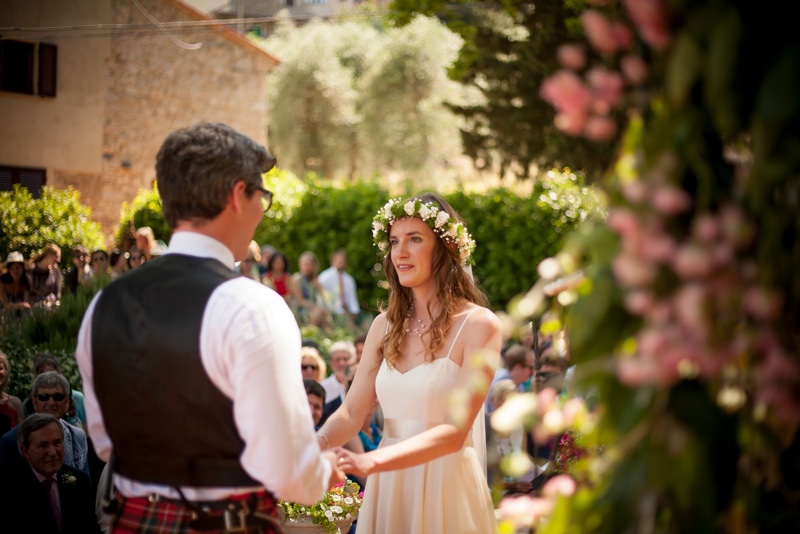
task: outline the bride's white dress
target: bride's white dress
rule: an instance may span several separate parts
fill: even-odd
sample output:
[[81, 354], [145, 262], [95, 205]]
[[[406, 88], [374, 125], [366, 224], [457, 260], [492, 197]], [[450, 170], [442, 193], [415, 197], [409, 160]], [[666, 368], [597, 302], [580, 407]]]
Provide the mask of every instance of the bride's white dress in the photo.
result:
[[[357, 523], [357, 534], [488, 534], [497, 532], [494, 510], [486, 478], [484, 416], [479, 412], [470, 436], [461, 450], [421, 465], [401, 470], [373, 474], [368, 477], [365, 494]], [[404, 373], [390, 368], [384, 360], [376, 378], [376, 391], [384, 416], [384, 431], [380, 447], [388, 446], [408, 438], [447, 420], [449, 394], [453, 391], [461, 367], [450, 359], [452, 348], [469, 319], [467, 317], [453, 340], [447, 356], [413, 368]]]

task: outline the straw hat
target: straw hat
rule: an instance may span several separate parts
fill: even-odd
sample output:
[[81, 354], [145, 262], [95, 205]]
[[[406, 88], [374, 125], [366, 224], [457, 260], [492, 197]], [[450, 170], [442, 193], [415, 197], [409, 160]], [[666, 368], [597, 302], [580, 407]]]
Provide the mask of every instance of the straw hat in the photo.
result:
[[0, 265], [0, 268], [6, 269], [9, 264], [16, 263], [21, 263], [26, 270], [28, 265], [23, 256], [20, 252], [16, 251], [11, 251], [5, 261]]

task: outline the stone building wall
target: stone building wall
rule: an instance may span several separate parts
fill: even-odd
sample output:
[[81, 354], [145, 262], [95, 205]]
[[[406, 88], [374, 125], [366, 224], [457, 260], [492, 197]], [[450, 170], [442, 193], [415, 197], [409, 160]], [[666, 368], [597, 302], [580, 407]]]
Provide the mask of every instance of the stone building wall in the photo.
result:
[[[99, 185], [81, 197], [92, 206], [94, 217], [109, 233], [118, 222], [122, 203], [131, 201], [141, 189], [151, 187], [155, 178], [155, 156], [164, 138], [174, 130], [202, 120], [225, 122], [263, 144], [267, 144], [266, 76], [277, 61], [227, 28], [203, 27], [162, 32], [154, 28], [136, 32], [128, 30], [113, 36], [105, 68], [106, 75], [105, 106], [101, 175]], [[177, 0], [139, 0], [139, 4], [158, 21], [181, 21], [204, 20], [204, 16]], [[149, 19], [130, 0], [111, 0], [113, 23], [128, 25], [149, 25]]]

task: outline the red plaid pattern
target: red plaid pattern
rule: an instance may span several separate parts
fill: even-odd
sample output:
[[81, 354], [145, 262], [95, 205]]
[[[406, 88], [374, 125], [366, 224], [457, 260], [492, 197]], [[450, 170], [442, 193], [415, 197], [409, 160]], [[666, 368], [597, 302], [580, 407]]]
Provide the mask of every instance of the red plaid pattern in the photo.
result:
[[[147, 498], [127, 498], [117, 494], [118, 511], [112, 521], [112, 534], [140, 534], [144, 533], [177, 534], [201, 532], [210, 532], [193, 530], [189, 525], [193, 518], [193, 513], [191, 509], [175, 501], [159, 500], [152, 502]], [[267, 492], [260, 492], [255, 494], [257, 498], [255, 509], [259, 513], [270, 516], [277, 520], [277, 511], [275, 499]], [[255, 527], [246, 529], [248, 534], [281, 534], [277, 527], [264, 529]], [[234, 496], [231, 500], [246, 501], [251, 495]], [[213, 516], [223, 516], [223, 510], [212, 510], [207, 514]]]

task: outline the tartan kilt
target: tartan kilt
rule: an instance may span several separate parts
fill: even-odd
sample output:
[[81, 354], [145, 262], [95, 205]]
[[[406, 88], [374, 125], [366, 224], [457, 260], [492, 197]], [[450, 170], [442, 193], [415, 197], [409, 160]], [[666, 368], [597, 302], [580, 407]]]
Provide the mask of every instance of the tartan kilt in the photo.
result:
[[[193, 510], [179, 502], [161, 499], [153, 501], [145, 497], [127, 498], [118, 493], [116, 497], [117, 503], [117, 509], [111, 521], [111, 534], [135, 534], [148, 533], [171, 534], [220, 532], [225, 530], [194, 530], [189, 526], [193, 518]], [[269, 516], [278, 521], [277, 504], [273, 497], [267, 492], [258, 492], [255, 510], [261, 514]], [[280, 528], [276, 525], [264, 528], [260, 527], [250, 527], [245, 531], [235, 531], [250, 534], [281, 534]], [[222, 510], [210, 510], [207, 515], [222, 517], [224, 513]], [[245, 500], [247, 496], [231, 500]]]

